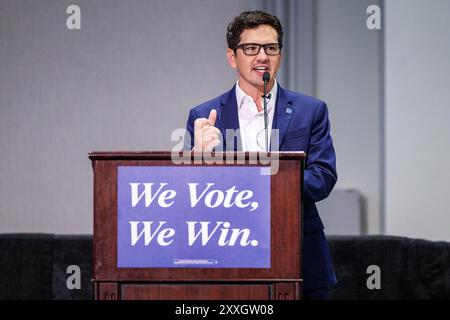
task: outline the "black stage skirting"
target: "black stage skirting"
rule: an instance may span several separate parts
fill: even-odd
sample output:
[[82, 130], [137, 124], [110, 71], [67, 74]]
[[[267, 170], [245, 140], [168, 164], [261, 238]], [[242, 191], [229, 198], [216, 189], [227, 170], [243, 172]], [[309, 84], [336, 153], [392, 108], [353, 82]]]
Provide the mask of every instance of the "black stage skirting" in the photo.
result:
[[[331, 299], [450, 299], [450, 243], [389, 236], [328, 236], [330, 247], [333, 257], [338, 283], [331, 291]], [[0, 234], [0, 299], [93, 299], [92, 272], [92, 236], [88, 235], [17, 234]], [[68, 290], [66, 283], [67, 279], [70, 275], [66, 272], [69, 265], [78, 265], [81, 270], [81, 289]], [[367, 268], [372, 265], [379, 266], [381, 273], [381, 288], [369, 290], [366, 283], [371, 274], [367, 274]]]

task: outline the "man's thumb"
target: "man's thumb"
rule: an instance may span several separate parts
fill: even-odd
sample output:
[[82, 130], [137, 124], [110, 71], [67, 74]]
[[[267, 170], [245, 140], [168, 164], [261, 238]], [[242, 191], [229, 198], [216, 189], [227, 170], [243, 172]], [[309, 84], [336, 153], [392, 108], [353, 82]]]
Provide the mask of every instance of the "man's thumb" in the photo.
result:
[[217, 111], [214, 109], [212, 109], [209, 115], [209, 116], [208, 120], [210, 125], [213, 126], [214, 126], [217, 116]]

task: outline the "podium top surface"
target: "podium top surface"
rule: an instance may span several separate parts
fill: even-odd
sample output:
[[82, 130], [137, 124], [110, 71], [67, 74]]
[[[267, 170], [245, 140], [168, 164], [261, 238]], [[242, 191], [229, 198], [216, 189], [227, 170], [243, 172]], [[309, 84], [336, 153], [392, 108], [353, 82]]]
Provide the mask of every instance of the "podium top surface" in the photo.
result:
[[302, 160], [306, 158], [306, 153], [302, 151], [264, 152], [222, 152], [202, 153], [186, 151], [185, 152], [155, 151], [92, 151], [87, 155], [92, 161], [99, 160], [171, 160], [173, 156], [180, 158], [184, 157], [199, 158], [203, 157], [205, 159], [228, 159], [232, 157], [236, 159], [253, 159], [261, 157], [272, 159], [276, 158], [282, 160]]

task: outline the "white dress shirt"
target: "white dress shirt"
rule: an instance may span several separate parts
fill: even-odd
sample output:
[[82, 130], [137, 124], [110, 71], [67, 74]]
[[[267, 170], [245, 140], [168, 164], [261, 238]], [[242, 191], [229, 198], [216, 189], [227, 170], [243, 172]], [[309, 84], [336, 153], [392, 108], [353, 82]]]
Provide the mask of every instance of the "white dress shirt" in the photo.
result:
[[[252, 97], [246, 94], [239, 86], [239, 82], [236, 83], [236, 93], [240, 131], [242, 147], [242, 151], [265, 151], [266, 149], [264, 118], [264, 109], [259, 113], [256, 104]], [[277, 94], [277, 83], [275, 79], [272, 89], [268, 94], [267, 103], [268, 125], [268, 144], [270, 150], [270, 139], [274, 113]]]

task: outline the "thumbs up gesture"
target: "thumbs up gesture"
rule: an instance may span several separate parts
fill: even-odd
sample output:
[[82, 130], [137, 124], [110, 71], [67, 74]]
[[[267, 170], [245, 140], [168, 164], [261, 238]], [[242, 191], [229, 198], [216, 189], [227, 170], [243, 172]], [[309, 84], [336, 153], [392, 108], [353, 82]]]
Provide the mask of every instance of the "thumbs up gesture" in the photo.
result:
[[220, 138], [221, 133], [219, 129], [214, 126], [217, 116], [217, 112], [214, 108], [210, 113], [208, 119], [204, 118], [199, 118], [195, 120], [194, 125], [194, 147], [193, 151], [200, 152], [210, 152], [221, 143]]

